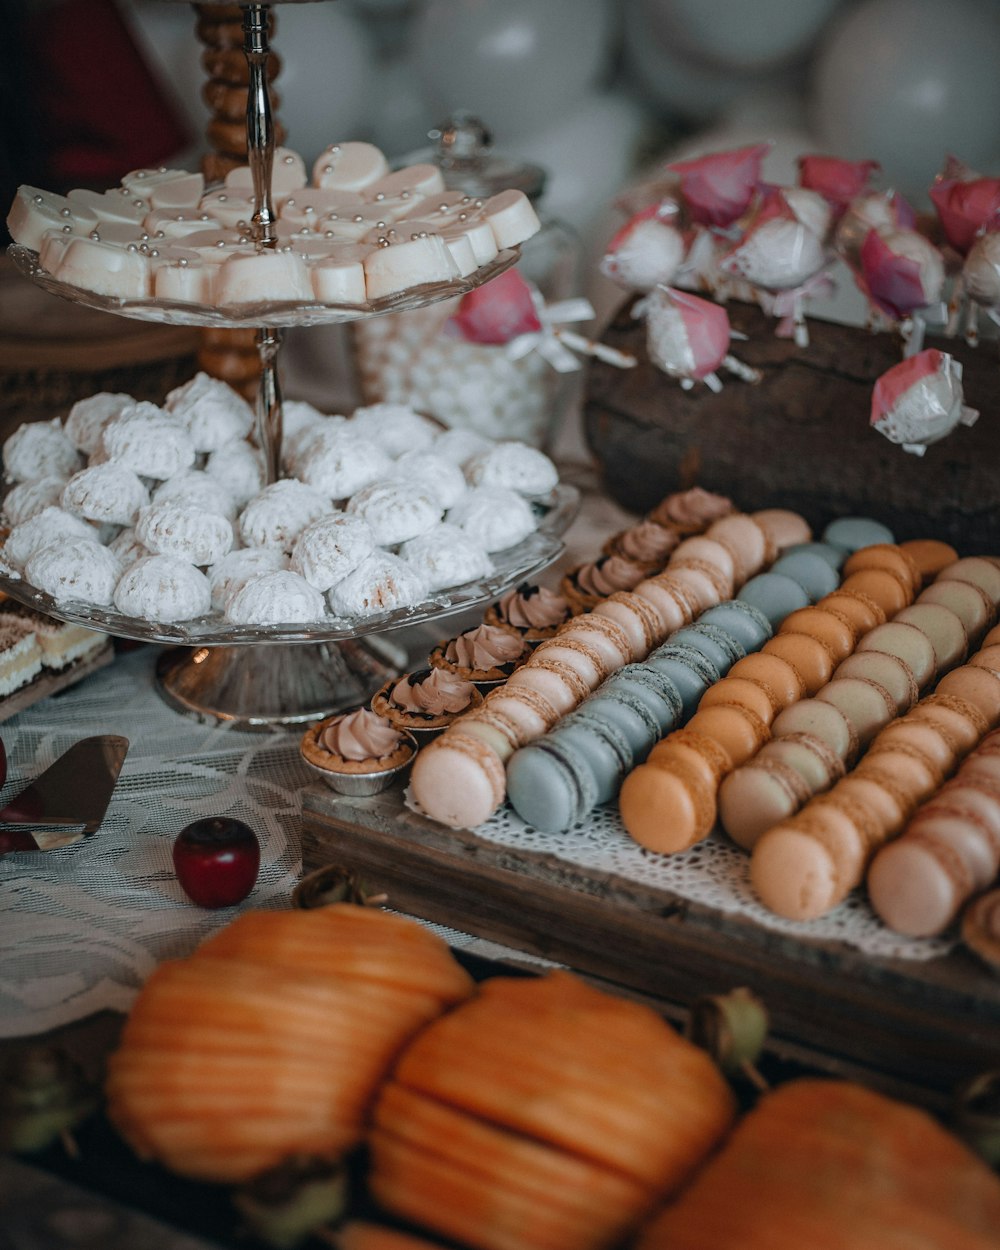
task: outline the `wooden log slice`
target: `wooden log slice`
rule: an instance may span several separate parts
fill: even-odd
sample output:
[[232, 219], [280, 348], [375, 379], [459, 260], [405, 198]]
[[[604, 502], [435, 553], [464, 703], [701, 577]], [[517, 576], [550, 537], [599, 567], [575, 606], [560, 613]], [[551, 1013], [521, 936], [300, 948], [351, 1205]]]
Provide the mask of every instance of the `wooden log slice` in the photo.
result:
[[668, 492], [697, 484], [732, 497], [740, 508], [788, 507], [802, 513], [818, 531], [837, 515], [865, 514], [885, 522], [899, 538], [936, 537], [967, 553], [1000, 553], [1000, 367], [994, 342], [970, 349], [963, 340], [928, 337], [926, 343], [950, 354], [962, 364], [965, 403], [982, 414], [972, 428], [960, 426], [920, 457], [904, 451], [870, 427], [870, 399], [876, 378], [901, 360], [900, 345], [892, 335], [810, 319], [808, 347], [775, 336], [775, 321], [750, 304], [728, 305], [732, 328], [747, 335], [747, 341], [733, 340], [733, 355], [762, 372], [763, 380], [755, 386], [720, 372], [724, 387], [718, 395], [701, 384], [687, 392], [649, 361], [645, 345], [645, 325], [630, 318], [631, 296], [621, 307], [603, 337], [604, 343], [637, 356], [638, 367], [627, 371], [596, 360], [589, 364], [584, 403], [584, 435], [602, 470], [607, 491], [616, 502], [636, 513], [650, 509]]

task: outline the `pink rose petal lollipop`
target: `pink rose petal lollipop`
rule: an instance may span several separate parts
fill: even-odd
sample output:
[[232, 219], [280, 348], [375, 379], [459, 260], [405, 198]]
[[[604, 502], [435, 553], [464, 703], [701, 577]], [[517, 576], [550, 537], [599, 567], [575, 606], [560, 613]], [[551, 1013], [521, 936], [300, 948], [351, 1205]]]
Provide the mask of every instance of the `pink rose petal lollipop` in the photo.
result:
[[666, 169], [678, 176], [683, 203], [692, 221], [698, 224], [716, 227], [727, 227], [739, 218], [749, 206], [760, 181], [762, 161], [772, 145], [765, 143], [669, 164]]
[[722, 387], [715, 371], [722, 366], [749, 381], [758, 381], [761, 375], [755, 370], [749, 369], [729, 355], [731, 328], [727, 312], [722, 306], [689, 293], [666, 287], [658, 287], [646, 298], [647, 349], [650, 359], [669, 376], [679, 379], [684, 389], [690, 389], [696, 381], [703, 381], [714, 391]]
[[953, 357], [936, 349], [926, 349], [905, 359], [880, 376], [873, 389], [871, 407], [871, 425], [892, 442], [901, 445], [905, 451], [922, 456], [927, 447], [945, 437], [959, 424], [973, 425], [979, 413], [963, 404], [962, 367]]
[[957, 334], [964, 315], [963, 337], [970, 346], [977, 346], [979, 337], [978, 313], [983, 308], [989, 318], [1000, 325], [1000, 229], [990, 229], [978, 237], [966, 256], [952, 295], [948, 334]]
[[979, 176], [952, 158], [946, 167], [946, 171], [936, 179], [928, 194], [936, 208], [943, 231], [949, 244], [963, 256], [967, 254], [979, 234], [992, 223], [1000, 211], [1000, 178]]
[[599, 267], [603, 274], [625, 289], [647, 292], [657, 285], [670, 283], [674, 278], [684, 258], [686, 247], [684, 236], [676, 224], [680, 207], [668, 200], [637, 213], [612, 237]]
[[823, 155], [809, 155], [798, 158], [801, 186], [818, 192], [829, 204], [838, 218], [843, 215], [851, 201], [864, 192], [872, 175], [881, 169], [879, 164], [872, 160], [853, 162]]
[[915, 212], [902, 197], [894, 192], [865, 192], [852, 200], [837, 225], [833, 242], [838, 253], [856, 276], [860, 271], [860, 249], [871, 229], [885, 229], [914, 228], [916, 220]]
[[875, 309], [899, 324], [907, 344], [906, 355], [912, 355], [919, 351], [923, 336], [923, 318], [920, 314], [930, 305], [940, 303], [945, 277], [944, 260], [939, 249], [917, 231], [908, 228], [891, 231], [871, 230], [863, 242], [860, 254], [861, 272], [857, 281]]
[[523, 334], [539, 332], [542, 328], [531, 287], [516, 269], [508, 269], [504, 273], [463, 296], [459, 302], [458, 308], [445, 325], [444, 332], [451, 337], [459, 337], [469, 342], [493, 345], [502, 345]]

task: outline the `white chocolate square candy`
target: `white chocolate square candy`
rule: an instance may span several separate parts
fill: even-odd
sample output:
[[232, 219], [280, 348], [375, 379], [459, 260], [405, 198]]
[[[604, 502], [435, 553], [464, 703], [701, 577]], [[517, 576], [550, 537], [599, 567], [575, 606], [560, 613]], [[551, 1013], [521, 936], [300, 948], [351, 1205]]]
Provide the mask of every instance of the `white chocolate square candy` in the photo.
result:
[[154, 209], [147, 214], [143, 221], [143, 227], [152, 239], [157, 237], [179, 239], [196, 232], [223, 228], [222, 223], [197, 206], [182, 208]]
[[66, 197], [42, 190], [32, 186], [22, 185], [18, 189], [7, 217], [7, 227], [14, 242], [39, 252], [43, 234], [56, 229], [66, 234], [86, 234], [97, 225], [97, 214], [85, 207], [75, 208]]
[[384, 153], [374, 145], [366, 142], [353, 141], [330, 145], [322, 152], [314, 164], [312, 172], [313, 185], [320, 188], [335, 188], [357, 191], [374, 183], [388, 173], [389, 165]]
[[120, 184], [131, 196], [145, 199], [153, 209], [196, 208], [204, 191], [204, 179], [203, 174], [161, 167], [133, 171], [123, 177]]
[[482, 214], [489, 224], [500, 249], [516, 246], [532, 236], [540, 229], [540, 222], [530, 201], [524, 193], [515, 189], [508, 189], [489, 198], [483, 203]]
[[[306, 185], [307, 176], [303, 158], [295, 151], [282, 147], [278, 147], [274, 150], [271, 176], [271, 198], [276, 202]], [[225, 176], [224, 185], [227, 190], [252, 197], [254, 190], [252, 174], [249, 164], [231, 169]]]
[[150, 207], [145, 199], [131, 196], [124, 188], [117, 188], [104, 192], [98, 192], [87, 189], [73, 189], [68, 192], [67, 198], [73, 211], [78, 213], [85, 209], [95, 214], [100, 222], [141, 223]]
[[367, 294], [364, 266], [364, 259], [372, 250], [365, 245], [349, 244], [334, 245], [328, 256], [309, 261], [308, 266], [315, 298], [325, 303], [336, 304], [362, 305], [366, 302]]
[[59, 280], [101, 295], [124, 298], [146, 298], [151, 294], [149, 259], [136, 246], [124, 248], [85, 237], [73, 237], [59, 259], [54, 275]]
[[447, 228], [439, 230], [427, 221], [412, 220], [400, 223], [386, 230], [377, 229], [366, 236], [366, 241], [378, 247], [384, 239], [394, 246], [407, 241], [430, 235], [442, 238], [454, 262], [460, 276], [466, 276], [474, 271], [478, 266], [469, 240], [463, 233], [449, 234]]
[[215, 304], [214, 279], [219, 266], [206, 263], [196, 252], [186, 252], [180, 248], [170, 248], [164, 253], [150, 260], [154, 295], [158, 299], [208, 305]]
[[224, 228], [215, 228], [186, 235], [177, 242], [184, 250], [197, 253], [205, 263], [220, 264], [232, 255], [245, 253], [253, 250], [253, 244], [248, 232]]
[[278, 220], [297, 229], [316, 229], [318, 222], [330, 213], [348, 213], [356, 211], [365, 203], [357, 192], [332, 188], [318, 188], [306, 187], [291, 194], [281, 203]]
[[199, 202], [198, 207], [226, 227], [234, 228], [244, 223], [249, 227], [255, 208], [252, 194], [245, 194], [237, 190], [220, 188], [206, 193]]
[[499, 250], [491, 227], [484, 218], [464, 220], [451, 218], [442, 215], [423, 219], [408, 219], [396, 224], [399, 230], [423, 231], [440, 234], [453, 253], [457, 248], [470, 252], [474, 260], [472, 269], [488, 263], [497, 256]]
[[142, 223], [123, 222], [117, 221], [104, 221], [96, 224], [92, 230], [86, 236], [93, 240], [119, 247], [126, 247], [133, 243], [137, 246], [151, 243], [151, 237], [149, 232]]
[[364, 198], [374, 202], [401, 196], [408, 199], [423, 198], [446, 191], [444, 180], [440, 167], [426, 162], [404, 167], [389, 174], [364, 189]]
[[320, 220], [315, 227], [315, 232], [334, 241], [347, 242], [356, 242], [364, 238], [374, 230], [380, 229], [384, 232], [388, 230], [392, 223], [385, 220], [375, 205], [367, 204], [362, 206], [356, 211], [335, 212], [329, 214]]
[[247, 252], [232, 256], [219, 267], [215, 285], [215, 298], [218, 305], [223, 306], [268, 301], [312, 302], [313, 290], [304, 258], [291, 250], [285, 251], [265, 250], [257, 253]]
[[367, 295], [372, 300], [391, 295], [422, 284], [453, 281], [461, 275], [443, 240], [437, 235], [425, 235], [412, 239], [375, 247], [364, 260]]

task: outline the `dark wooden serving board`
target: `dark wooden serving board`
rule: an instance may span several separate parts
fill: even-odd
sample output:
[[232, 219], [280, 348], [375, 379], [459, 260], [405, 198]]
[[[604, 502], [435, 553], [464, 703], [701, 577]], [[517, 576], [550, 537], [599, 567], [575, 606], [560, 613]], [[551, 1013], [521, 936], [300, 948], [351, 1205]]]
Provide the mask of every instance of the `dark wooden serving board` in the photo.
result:
[[960, 426], [921, 457], [905, 452], [869, 426], [871, 395], [876, 379], [901, 359], [900, 344], [893, 335], [810, 319], [808, 347], [775, 336], [775, 321], [750, 304], [727, 304], [732, 327], [748, 337], [732, 343], [732, 354], [763, 373], [756, 386], [723, 374], [724, 388], [717, 395], [701, 384], [687, 392], [649, 361], [645, 346], [645, 325], [628, 314], [635, 299], [628, 299], [602, 337], [604, 343], [635, 355], [639, 365], [626, 371], [595, 359], [588, 366], [584, 411], [585, 436], [602, 469], [606, 490], [616, 501], [637, 512], [651, 509], [667, 492], [696, 484], [730, 496], [744, 511], [781, 506], [800, 512], [818, 530], [836, 516], [862, 513], [883, 520], [899, 539], [934, 536], [955, 545], [964, 554], [1000, 552], [1000, 365], [996, 341], [969, 348], [963, 340], [928, 337], [925, 343], [953, 355], [962, 365], [965, 403], [981, 412], [973, 427]]
[[346, 799], [319, 783], [303, 792], [303, 855], [306, 869], [332, 863], [349, 867], [400, 910], [592, 974], [675, 1008], [687, 1008], [700, 997], [745, 984], [762, 997], [769, 1010], [774, 1035], [810, 1054], [818, 1067], [859, 1069], [890, 1090], [903, 1088], [926, 1101], [945, 1098], [961, 1080], [1000, 1064], [1000, 980], [961, 948], [945, 958], [922, 962], [872, 959], [842, 944], [789, 938], [738, 915], [718, 912], [655, 887], [595, 872], [550, 854], [513, 850], [466, 831], [453, 831], [407, 810], [399, 786], [371, 799]]

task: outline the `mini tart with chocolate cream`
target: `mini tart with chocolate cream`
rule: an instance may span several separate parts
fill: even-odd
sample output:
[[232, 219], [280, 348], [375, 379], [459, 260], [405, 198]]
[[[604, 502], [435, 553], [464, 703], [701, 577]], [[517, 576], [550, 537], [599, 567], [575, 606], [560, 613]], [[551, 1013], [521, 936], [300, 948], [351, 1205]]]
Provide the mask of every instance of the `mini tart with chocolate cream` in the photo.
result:
[[570, 604], [564, 596], [545, 587], [525, 582], [505, 594], [499, 601], [490, 606], [484, 616], [484, 624], [510, 628], [516, 630], [530, 643], [537, 644], [553, 637], [561, 624], [571, 616]]
[[647, 576], [648, 570], [641, 564], [618, 554], [609, 554], [570, 570], [563, 576], [560, 586], [561, 593], [570, 603], [572, 611], [577, 614], [590, 610], [611, 594], [621, 591], [630, 591]]
[[428, 667], [388, 681], [371, 699], [371, 710], [396, 728], [412, 732], [418, 736], [443, 729], [459, 716], [482, 706], [483, 696], [473, 683], [444, 668]]
[[396, 728], [369, 709], [360, 708], [350, 712], [327, 718], [310, 727], [303, 736], [300, 746], [301, 755], [307, 763], [333, 777], [354, 778], [368, 777], [373, 774], [389, 774], [386, 784], [411, 761], [416, 752], [416, 742], [412, 735]]
[[504, 682], [517, 667], [527, 659], [532, 647], [517, 630], [508, 627], [483, 624], [437, 646], [429, 656], [431, 667], [446, 669], [466, 680], [485, 685]]

